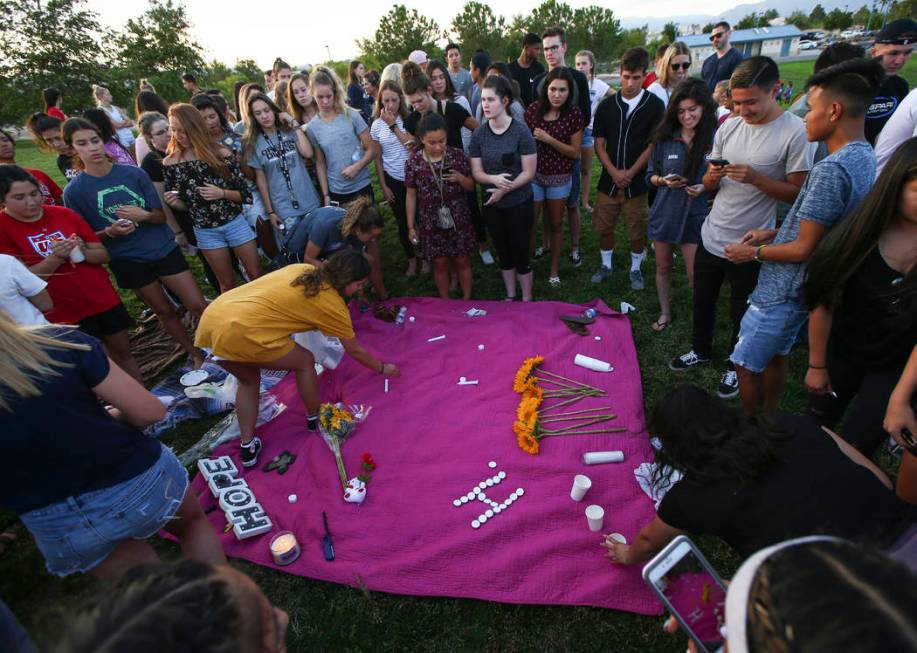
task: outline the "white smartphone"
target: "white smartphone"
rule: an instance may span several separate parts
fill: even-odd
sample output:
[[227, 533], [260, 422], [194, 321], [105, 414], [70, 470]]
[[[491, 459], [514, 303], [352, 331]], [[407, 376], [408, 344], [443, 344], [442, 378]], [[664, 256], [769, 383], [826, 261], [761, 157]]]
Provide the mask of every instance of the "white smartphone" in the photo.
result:
[[725, 616], [726, 586], [713, 568], [693, 542], [684, 535], [677, 537], [643, 568], [643, 577], [698, 648], [699, 653], [722, 653], [725, 638]]
[[686, 181], [688, 180], [684, 177], [676, 173], [671, 173], [663, 177], [664, 180], [669, 181], [677, 181], [681, 180]]

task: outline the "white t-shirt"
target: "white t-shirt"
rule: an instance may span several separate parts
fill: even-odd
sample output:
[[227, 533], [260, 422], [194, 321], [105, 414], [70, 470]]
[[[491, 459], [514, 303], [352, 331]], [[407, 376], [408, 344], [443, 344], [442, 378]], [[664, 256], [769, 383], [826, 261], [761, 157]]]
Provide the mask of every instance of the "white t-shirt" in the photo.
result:
[[48, 324], [47, 318], [28, 300], [46, 289], [47, 283], [27, 269], [17, 258], [4, 254], [0, 254], [0, 307], [16, 322], [25, 326]]
[[877, 177], [882, 171], [888, 160], [899, 146], [908, 139], [917, 135], [917, 88], [914, 88], [902, 101], [893, 114], [888, 120], [877, 138], [875, 145], [875, 152], [877, 160]]
[[635, 108], [642, 98], [646, 90], [642, 88], [640, 91], [634, 98], [628, 99], [621, 96], [621, 100], [628, 106], [628, 114]]
[[652, 93], [658, 97], [662, 100], [664, 105], [667, 107], [670, 95], [668, 91], [657, 81], [654, 81], [646, 90]]
[[594, 115], [599, 104], [605, 97], [610, 87], [603, 81], [597, 78], [593, 78], [589, 85], [591, 108], [590, 121], [588, 126], [589, 130], [593, 128]]
[[[726, 159], [732, 164], [750, 165], [757, 171], [775, 180], [786, 181], [787, 175], [797, 172], [808, 172], [813, 166], [815, 143], [808, 143], [804, 123], [799, 117], [784, 111], [777, 119], [762, 125], [750, 125], [740, 118], [726, 120], [717, 130], [710, 157]], [[711, 211], [702, 226], [702, 245], [712, 254], [725, 259], [725, 246], [741, 241], [743, 235], [752, 229], [770, 229], [775, 227], [777, 200], [763, 193], [751, 184], [734, 181], [725, 176], [721, 181]]]
[[[405, 173], [405, 164], [410, 154], [406, 146], [402, 144], [390, 127], [380, 118], [376, 118], [370, 128], [370, 137], [380, 145], [384, 172], [398, 181], [404, 181]], [[399, 115], [396, 119], [396, 126], [404, 131], [403, 119]]]
[[[126, 148], [129, 148], [135, 141], [134, 133], [130, 127], [123, 127], [115, 130], [118, 141]], [[109, 108], [101, 107], [113, 122], [123, 122], [125, 118], [120, 110], [113, 105]]]

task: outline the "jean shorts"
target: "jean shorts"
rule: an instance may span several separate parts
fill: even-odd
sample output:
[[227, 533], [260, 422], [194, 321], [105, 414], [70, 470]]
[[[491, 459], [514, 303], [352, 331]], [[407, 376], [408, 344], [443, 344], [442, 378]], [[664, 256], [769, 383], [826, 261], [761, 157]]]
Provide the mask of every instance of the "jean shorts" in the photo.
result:
[[573, 182], [573, 177], [564, 184], [559, 186], [544, 186], [532, 181], [531, 186], [533, 193], [533, 200], [537, 202], [545, 201], [545, 199], [554, 200], [566, 199], [570, 194]]
[[177, 513], [188, 487], [188, 474], [171, 450], [162, 445], [160, 458], [149, 468], [133, 478], [110, 487], [91, 491], [21, 515], [21, 519], [33, 536], [44, 557], [49, 572], [62, 577], [78, 572], [85, 573], [102, 563], [122, 541], [130, 539], [145, 539], [159, 532]]
[[581, 148], [592, 148], [594, 145], [594, 141], [593, 130], [590, 128], [585, 128], [583, 136], [581, 146]]
[[238, 247], [255, 239], [256, 235], [243, 214], [241, 214], [229, 222], [219, 227], [203, 228], [194, 227], [194, 233], [197, 240], [197, 247], [202, 250]]
[[790, 301], [778, 304], [761, 307], [749, 303], [740, 325], [738, 341], [730, 357], [733, 363], [755, 373], [762, 373], [775, 356], [787, 356], [796, 342], [800, 330], [805, 323], [809, 313], [805, 308]]

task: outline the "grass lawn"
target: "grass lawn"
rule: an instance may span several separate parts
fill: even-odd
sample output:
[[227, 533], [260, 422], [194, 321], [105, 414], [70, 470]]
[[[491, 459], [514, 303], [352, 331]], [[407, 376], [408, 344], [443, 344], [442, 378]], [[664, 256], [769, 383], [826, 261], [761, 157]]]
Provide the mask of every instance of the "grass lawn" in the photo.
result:
[[[661, 631], [662, 617], [646, 617], [596, 608], [508, 605], [473, 600], [413, 597], [377, 593], [293, 576], [234, 559], [232, 564], [254, 577], [273, 602], [290, 613], [289, 651], [322, 650], [526, 651], [531, 650], [626, 651], [684, 651], [684, 637], [667, 635]], [[628, 259], [625, 248], [619, 249], [613, 281], [597, 287], [588, 280], [599, 264], [598, 249], [589, 218], [585, 213], [581, 246], [585, 262], [577, 270], [563, 257], [560, 270], [563, 286], [555, 290], [547, 285], [547, 261], [535, 264], [535, 299], [583, 302], [599, 297], [613, 307], [625, 300], [639, 309], [630, 318], [640, 365], [647, 412], [667, 390], [687, 379], [714, 392], [721, 374], [729, 333], [726, 299], [721, 297], [715, 345], [718, 360], [714, 365], [686, 376], [668, 370], [668, 359], [691, 348], [691, 298], [681, 257], [676, 258], [672, 294], [675, 317], [671, 327], [659, 335], [649, 328], [658, 315], [651, 256], [643, 267], [647, 288], [639, 293], [630, 289], [627, 279]], [[78, 577], [61, 580], [46, 574], [41, 557], [27, 533], [0, 558], [0, 595], [39, 641], [58, 636], [60, 618], [96, 591], [90, 580]], [[393, 296], [436, 296], [431, 275], [404, 279], [405, 262], [393, 220], [389, 220], [381, 242], [386, 285]], [[804, 407], [805, 395], [802, 383], [807, 359], [804, 351], [797, 351], [790, 357], [791, 375], [782, 408], [796, 413]], [[502, 299], [504, 289], [497, 269], [484, 267], [477, 257], [474, 262], [474, 298]], [[218, 417], [181, 425], [162, 439], [179, 452], [190, 446]], [[738, 558], [715, 538], [698, 539], [712, 563], [727, 577], [736, 569]], [[18, 163], [40, 168], [62, 181], [51, 156], [43, 155], [28, 143], [19, 142]], [[802, 89], [813, 62], [786, 63], [782, 68], [783, 79], [793, 79], [795, 88]], [[158, 540], [153, 543], [165, 558], [178, 557], [178, 547]], [[917, 82], [917, 64], [912, 60], [904, 71], [912, 86]], [[609, 563], [596, 552], [595, 574]], [[138, 311], [138, 302], [125, 296], [131, 311]], [[618, 243], [627, 243], [623, 227], [619, 226]], [[594, 189], [599, 168], [595, 164], [592, 185]], [[0, 527], [12, 520], [0, 515]]]

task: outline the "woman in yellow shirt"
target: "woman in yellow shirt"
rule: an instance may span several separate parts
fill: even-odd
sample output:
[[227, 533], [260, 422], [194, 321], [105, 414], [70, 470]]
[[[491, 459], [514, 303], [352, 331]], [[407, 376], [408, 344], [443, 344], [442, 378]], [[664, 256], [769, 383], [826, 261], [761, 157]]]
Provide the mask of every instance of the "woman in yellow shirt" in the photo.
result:
[[370, 264], [362, 253], [347, 249], [336, 253], [327, 259], [321, 268], [306, 264], [290, 265], [222, 294], [207, 307], [198, 326], [195, 341], [196, 346], [210, 349], [222, 367], [237, 377], [239, 383], [236, 398], [236, 408], [241, 434], [241, 461], [246, 468], [255, 465], [262, 446], [254, 431], [258, 412], [261, 369], [288, 370], [295, 373], [298, 390], [306, 408], [308, 429], [316, 430], [320, 401], [319, 386], [313, 354], [292, 340], [292, 334], [317, 329], [327, 336], [339, 338], [348, 354], [366, 367], [386, 376], [401, 375], [396, 365], [378, 360], [357, 342], [345, 300], [359, 291], [370, 276]]

